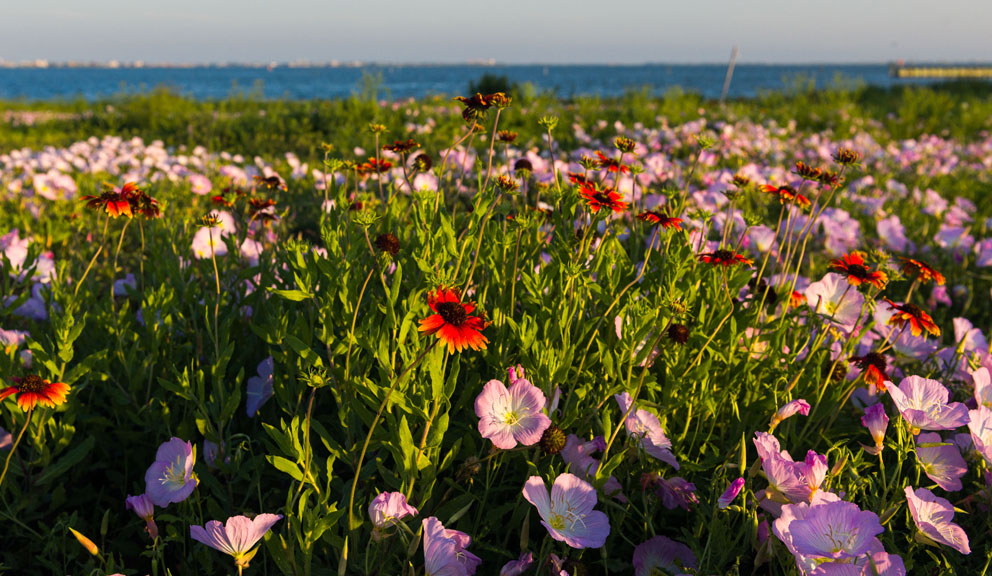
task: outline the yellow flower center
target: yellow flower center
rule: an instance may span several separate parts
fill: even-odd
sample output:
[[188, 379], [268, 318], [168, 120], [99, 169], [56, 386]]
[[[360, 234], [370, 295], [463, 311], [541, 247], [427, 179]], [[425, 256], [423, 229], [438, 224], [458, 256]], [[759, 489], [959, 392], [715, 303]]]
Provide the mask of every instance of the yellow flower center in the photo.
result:
[[507, 425], [514, 426], [520, 421], [520, 417], [518, 415], [515, 411], [508, 411], [505, 416], [504, 420]]

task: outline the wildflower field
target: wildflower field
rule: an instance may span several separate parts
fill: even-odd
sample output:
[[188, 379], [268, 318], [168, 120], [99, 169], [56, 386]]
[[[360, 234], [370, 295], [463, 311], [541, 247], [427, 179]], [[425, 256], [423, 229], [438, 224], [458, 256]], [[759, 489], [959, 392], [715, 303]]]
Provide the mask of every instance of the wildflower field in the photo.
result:
[[559, 100], [545, 95], [492, 93], [397, 102], [363, 98], [318, 102], [231, 100], [197, 103], [161, 91], [99, 103], [7, 104], [0, 135], [0, 570], [8, 574], [560, 575], [629, 574], [978, 575], [992, 563], [992, 379], [992, 89], [978, 84], [926, 88], [798, 90], [720, 105], [688, 94]]

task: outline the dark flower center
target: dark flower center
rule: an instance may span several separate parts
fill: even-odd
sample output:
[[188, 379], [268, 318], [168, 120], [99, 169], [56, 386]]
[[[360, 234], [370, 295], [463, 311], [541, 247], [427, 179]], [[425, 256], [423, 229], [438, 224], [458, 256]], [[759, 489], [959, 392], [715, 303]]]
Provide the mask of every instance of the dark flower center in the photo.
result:
[[724, 250], [718, 250], [713, 253], [713, 259], [720, 262], [729, 262], [734, 260], [734, 253], [730, 251]]
[[667, 332], [670, 339], [679, 344], [684, 344], [688, 341], [690, 333], [689, 328], [682, 324], [671, 324], [668, 329]]
[[388, 233], [381, 234], [375, 239], [374, 244], [381, 251], [386, 252], [395, 257], [401, 247], [398, 239], [395, 235]]
[[864, 279], [869, 278], [870, 274], [868, 270], [865, 266], [858, 264], [851, 264], [847, 266], [847, 271], [848, 275], [852, 276], [859, 279]]
[[446, 323], [455, 326], [459, 326], [467, 320], [468, 315], [464, 308], [460, 303], [454, 302], [443, 302], [435, 305], [435, 309]]
[[921, 308], [914, 304], [908, 303], [902, 306], [902, 311], [911, 315], [916, 318], [921, 318], [925, 316], [925, 312]]
[[880, 354], [876, 352], [871, 352], [864, 356], [864, 362], [869, 366], [874, 367], [880, 371], [884, 371], [887, 365], [886, 359]]
[[593, 199], [598, 202], [602, 204], [611, 204], [612, 200], [608, 193], [604, 192], [598, 192], [593, 195]]
[[43, 391], [46, 385], [45, 381], [41, 378], [35, 375], [30, 375], [23, 378], [20, 382], [18, 388], [23, 392], [27, 392], [38, 393]]

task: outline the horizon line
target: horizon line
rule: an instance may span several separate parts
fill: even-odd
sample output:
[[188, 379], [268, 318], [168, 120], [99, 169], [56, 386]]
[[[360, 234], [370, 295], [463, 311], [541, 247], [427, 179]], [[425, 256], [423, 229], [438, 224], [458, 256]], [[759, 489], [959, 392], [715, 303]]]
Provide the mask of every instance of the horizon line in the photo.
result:
[[[520, 62], [470, 59], [463, 61], [409, 61], [315, 60], [233, 61], [204, 61], [200, 62], [125, 60], [50, 60], [42, 58], [23, 60], [6, 60], [0, 56], [0, 68], [36, 68], [45, 66], [58, 68], [87, 67], [112, 68], [208, 68], [212, 67], [285, 68], [350, 68], [373, 67], [437, 67], [458, 66], [483, 68], [552, 66], [559, 67], [588, 66], [619, 67], [662, 66], [727, 66], [729, 61], [653, 61], [631, 62], [590, 61], [580, 62]], [[932, 64], [983, 65], [992, 64], [989, 60], [968, 59], [954, 60], [921, 60], [898, 59], [870, 61], [835, 61], [821, 60], [799, 61], [736, 61], [735, 66], [875, 66]]]

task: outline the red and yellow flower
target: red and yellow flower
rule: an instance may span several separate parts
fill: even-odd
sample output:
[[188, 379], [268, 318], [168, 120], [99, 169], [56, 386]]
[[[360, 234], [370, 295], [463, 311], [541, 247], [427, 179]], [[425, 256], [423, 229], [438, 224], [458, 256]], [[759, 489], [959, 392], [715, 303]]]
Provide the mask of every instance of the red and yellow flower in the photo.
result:
[[579, 194], [585, 200], [588, 207], [591, 211], [595, 213], [604, 208], [616, 212], [622, 212], [627, 208], [628, 204], [623, 201], [622, 195], [616, 192], [615, 188], [611, 187], [603, 187], [591, 182], [586, 182], [579, 185]]
[[780, 204], [794, 203], [804, 210], [812, 205], [810, 200], [790, 186], [775, 187], [775, 186], [766, 184], [761, 187], [762, 191], [777, 196]]
[[854, 356], [849, 358], [850, 362], [861, 369], [866, 383], [875, 385], [879, 390], [885, 391], [885, 387], [887, 362], [884, 356], [876, 352], [871, 352], [863, 356]]
[[887, 274], [883, 271], [878, 270], [874, 271], [870, 270], [866, 264], [864, 252], [855, 251], [846, 255], [842, 258], [832, 260], [829, 266], [831, 271], [845, 275], [849, 284], [856, 287], [865, 283], [873, 285], [880, 290], [884, 288], [888, 280]]
[[921, 336], [924, 331], [934, 336], [939, 336], [941, 332], [939, 327], [935, 324], [931, 316], [919, 307], [910, 303], [898, 304], [888, 299], [885, 299], [894, 312], [892, 316], [888, 321], [888, 325], [893, 325], [899, 327], [904, 327], [908, 322], [912, 334], [917, 337]]
[[427, 335], [437, 335], [442, 345], [446, 345], [450, 353], [468, 348], [475, 350], [486, 350], [488, 339], [481, 333], [488, 325], [484, 315], [474, 315], [476, 308], [475, 302], [462, 302], [460, 293], [455, 289], [440, 287], [435, 291], [427, 294], [428, 304], [434, 313], [420, 321], [419, 331]]
[[64, 403], [70, 388], [67, 384], [59, 382], [54, 383], [35, 375], [30, 375], [22, 378], [12, 377], [13, 385], [0, 390], [0, 401], [15, 394], [17, 404], [22, 410], [27, 411], [39, 404], [53, 408]]
[[619, 160], [610, 158], [606, 156], [601, 152], [597, 151], [596, 154], [599, 159], [595, 162], [599, 168], [608, 170], [608, 172], [613, 173], [619, 172], [625, 174], [629, 174], [629, 167], [620, 164]]
[[753, 268], [754, 261], [742, 255], [729, 250], [718, 250], [710, 253], [703, 253], [698, 255], [699, 260], [705, 263], [715, 266], [731, 267], [740, 264]]
[[663, 211], [648, 210], [637, 215], [637, 218], [642, 221], [660, 225], [663, 229], [674, 228], [677, 230], [681, 230], [681, 226], [682, 218], [670, 217], [665, 210]]
[[923, 262], [909, 258], [900, 257], [902, 264], [902, 272], [907, 276], [918, 280], [922, 283], [935, 282], [939, 285], [944, 285], [946, 281], [945, 277], [938, 271]]
[[120, 216], [125, 216], [129, 218], [133, 216], [130, 197], [132, 193], [138, 189], [136, 183], [130, 182], [124, 185], [121, 189], [115, 189], [112, 185], [104, 184], [104, 188], [102, 193], [98, 195], [87, 195], [80, 198], [85, 202], [87, 207], [93, 209], [101, 209], [105, 211], [110, 218], [116, 218]]

